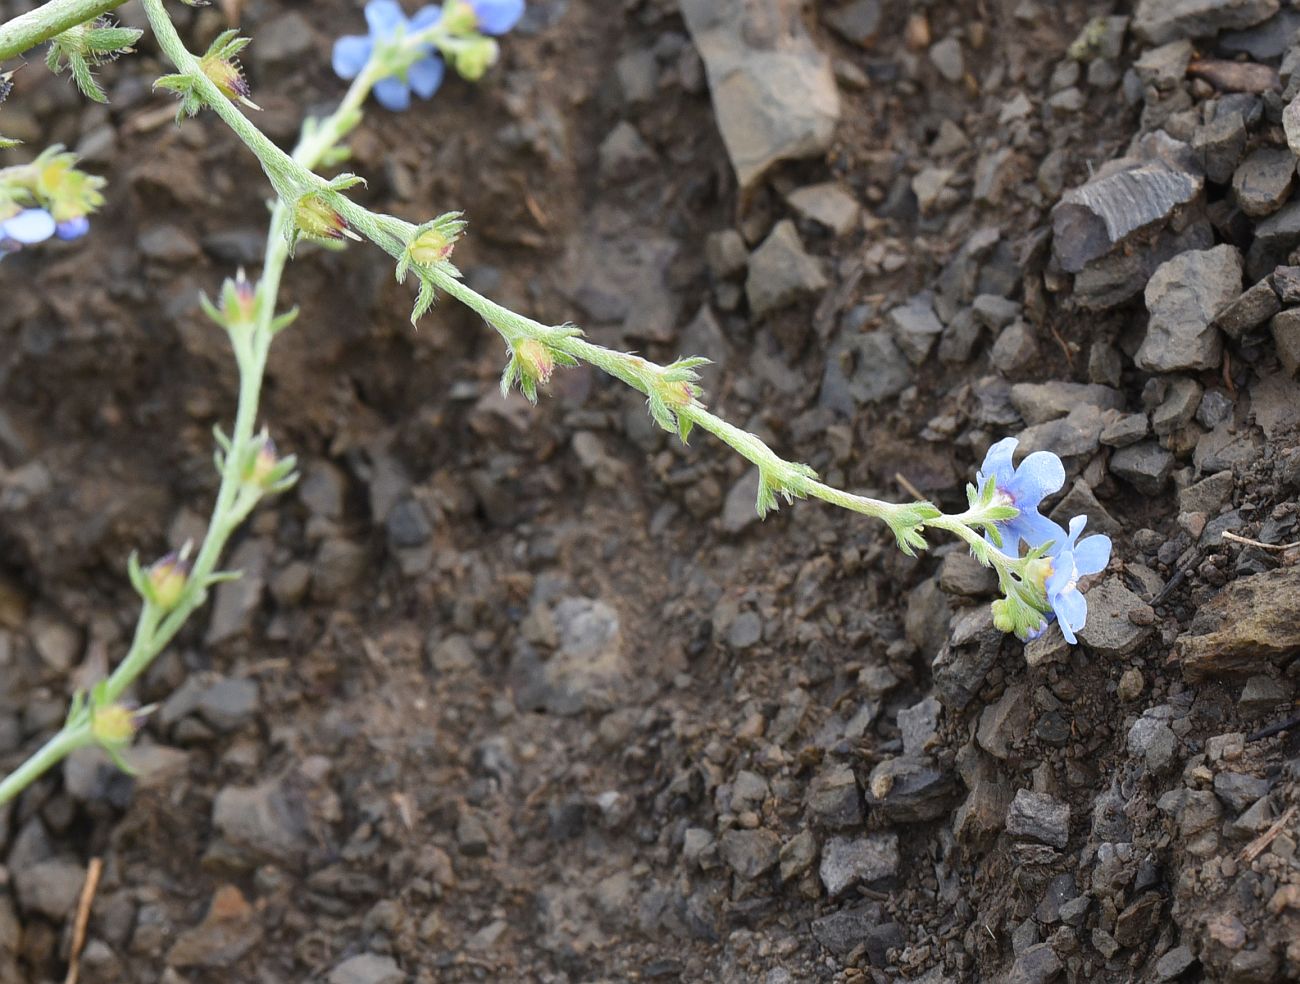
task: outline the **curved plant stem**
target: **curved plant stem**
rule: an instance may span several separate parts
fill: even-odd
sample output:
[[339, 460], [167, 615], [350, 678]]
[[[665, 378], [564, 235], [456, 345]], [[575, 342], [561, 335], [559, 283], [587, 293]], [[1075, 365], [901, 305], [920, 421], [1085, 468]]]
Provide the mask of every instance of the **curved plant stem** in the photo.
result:
[[69, 29], [90, 21], [123, 4], [127, 0], [50, 0], [39, 7], [0, 25], [0, 63], [19, 55]]

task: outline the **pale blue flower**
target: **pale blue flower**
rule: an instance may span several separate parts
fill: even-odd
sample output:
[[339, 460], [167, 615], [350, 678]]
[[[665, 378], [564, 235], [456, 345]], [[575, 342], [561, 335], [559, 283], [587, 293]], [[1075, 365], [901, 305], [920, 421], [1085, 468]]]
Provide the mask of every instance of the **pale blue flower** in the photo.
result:
[[[436, 5], [425, 6], [409, 19], [405, 16], [397, 0], [370, 0], [364, 11], [370, 31], [368, 35], [343, 36], [334, 43], [332, 66], [337, 75], [346, 80], [354, 78], [365, 68], [372, 56], [376, 43], [392, 41], [408, 34], [426, 30], [441, 18], [441, 9]], [[414, 63], [402, 74], [388, 76], [376, 82], [373, 90], [377, 102], [394, 112], [408, 109], [412, 90], [423, 99], [429, 99], [442, 84], [445, 74], [445, 64], [429, 44], [425, 56]]]
[[1013, 453], [1018, 444], [1016, 438], [1005, 438], [990, 447], [977, 475], [976, 484], [981, 491], [990, 477], [995, 481], [997, 499], [1018, 509], [1019, 513], [1014, 519], [998, 522], [996, 526], [1003, 539], [1002, 550], [1012, 556], [1018, 556], [1021, 540], [1031, 547], [1039, 546], [1048, 541], [1061, 542], [1065, 535], [1060, 526], [1039, 514], [1038, 507], [1045, 497], [1059, 490], [1064, 485], [1065, 473], [1061, 459], [1051, 452], [1042, 451], [1031, 453], [1017, 467], [1013, 466]]
[[479, 28], [486, 35], [502, 35], [511, 30], [522, 18], [525, 8], [525, 0], [469, 0], [477, 19]]
[[1087, 603], [1084, 594], [1078, 590], [1078, 582], [1081, 577], [1101, 572], [1108, 564], [1112, 547], [1111, 539], [1104, 535], [1093, 535], [1078, 543], [1078, 538], [1087, 521], [1085, 516], [1076, 516], [1070, 522], [1069, 533], [1055, 545], [1049, 555], [1051, 570], [1046, 579], [1045, 588], [1048, 602], [1061, 627], [1063, 638], [1072, 645], [1077, 642], [1075, 633], [1082, 629], [1087, 620]]
[[55, 235], [62, 240], [72, 240], [82, 237], [88, 233], [90, 226], [89, 218], [85, 216], [79, 216], [56, 223]]
[[31, 245], [45, 241], [55, 234], [56, 224], [49, 212], [44, 209], [33, 208], [22, 211], [0, 222], [0, 241], [16, 244], [15, 249], [19, 246]]

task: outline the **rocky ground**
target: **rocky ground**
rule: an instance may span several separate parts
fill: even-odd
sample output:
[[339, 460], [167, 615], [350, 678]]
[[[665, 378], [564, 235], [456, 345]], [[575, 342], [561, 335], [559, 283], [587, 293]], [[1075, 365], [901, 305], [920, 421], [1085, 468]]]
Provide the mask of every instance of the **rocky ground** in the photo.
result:
[[[812, 502], [755, 520], [756, 475], [705, 437], [685, 449], [653, 428], [638, 397], [588, 370], [564, 371], [538, 410], [495, 391], [504, 354], [496, 338], [450, 302], [410, 330], [408, 297], [376, 250], [302, 251], [284, 291], [305, 313], [273, 353], [265, 416], [276, 439], [305, 462], [300, 488], [259, 512], [232, 552], [244, 572], [149, 673], [137, 697], [158, 704], [135, 752], [135, 780], [81, 754], [0, 813], [0, 982], [63, 980], [86, 871], [103, 863], [80, 966], [85, 981], [395, 984], [402, 981], [1269, 982], [1300, 979], [1300, 724], [1300, 530], [1300, 196], [1292, 201], [1300, 139], [1300, 10], [1278, 0], [962, 1], [535, 0], [497, 70], [399, 118], [375, 111], [354, 141], [367, 201], [413, 219], [462, 206], [472, 229], [456, 257], [473, 285], [549, 321], [578, 320], [596, 340], [662, 357], [704, 353], [709, 404], [838, 485], [898, 499], [912, 486], [952, 509], [988, 444], [1006, 434], [1064, 457], [1069, 477], [1052, 515], [1084, 514], [1116, 543], [1078, 647], [1052, 632], [1027, 647], [991, 629], [989, 576], [950, 542], [907, 560], [880, 526]], [[234, 378], [223, 339], [199, 314], [196, 295], [262, 255], [265, 185], [250, 158], [212, 118], [172, 127], [172, 107], [148, 87], [161, 66], [149, 40], [103, 73], [112, 104], [90, 107], [37, 66], [20, 72], [0, 130], [36, 145], [68, 143], [111, 179], [110, 202], [88, 240], [9, 257], [0, 269], [0, 380], [0, 766], [10, 767], [59, 723], [69, 692], [121, 656], [135, 613], [123, 566], [132, 547], [154, 556], [200, 531], [212, 491], [210, 427], [230, 417]], [[259, 122], [283, 145], [302, 114], [337, 97], [327, 46], [362, 22], [347, 0], [249, 0], [242, 11]], [[176, 8], [194, 47], [225, 27], [221, 8]]]

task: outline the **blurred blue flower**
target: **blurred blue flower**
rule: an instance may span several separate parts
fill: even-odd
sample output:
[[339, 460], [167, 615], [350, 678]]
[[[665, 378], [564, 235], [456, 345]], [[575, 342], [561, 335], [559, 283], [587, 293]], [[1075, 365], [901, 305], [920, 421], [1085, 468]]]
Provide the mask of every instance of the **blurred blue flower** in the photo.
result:
[[1093, 535], [1078, 543], [1078, 538], [1087, 521], [1085, 516], [1076, 516], [1071, 521], [1068, 535], [1054, 546], [1050, 555], [1051, 571], [1046, 579], [1045, 588], [1048, 601], [1061, 626], [1062, 635], [1072, 646], [1077, 641], [1075, 633], [1082, 629], [1087, 620], [1087, 604], [1085, 596], [1078, 589], [1078, 582], [1081, 577], [1101, 572], [1108, 564], [1112, 547], [1111, 539], [1104, 535]]
[[1017, 468], [1013, 466], [1013, 453], [1019, 442], [1014, 438], [1005, 438], [990, 447], [977, 475], [976, 484], [981, 491], [990, 477], [994, 480], [997, 494], [1004, 502], [1018, 509], [1019, 513], [1014, 519], [997, 523], [997, 527], [1003, 538], [1003, 552], [1018, 557], [1021, 540], [1033, 548], [1050, 540], [1058, 544], [1064, 540], [1065, 533], [1057, 524], [1039, 514], [1038, 508], [1043, 498], [1059, 490], [1064, 484], [1065, 474], [1062, 462], [1056, 455], [1045, 451], [1030, 453]]
[[88, 234], [90, 223], [88, 216], [79, 216], [74, 218], [58, 222], [55, 229], [55, 235], [62, 240], [73, 240]]
[[522, 17], [525, 9], [525, 0], [469, 0], [478, 21], [479, 30], [488, 35], [503, 35], [512, 29]]
[[[337, 75], [346, 80], [356, 78], [371, 59], [376, 43], [390, 42], [408, 34], [426, 30], [441, 18], [441, 8], [433, 5], [424, 7], [408, 20], [397, 0], [370, 0], [364, 11], [370, 31], [368, 35], [343, 36], [334, 43], [332, 66]], [[445, 64], [429, 44], [425, 56], [411, 65], [403, 73], [383, 78], [376, 82], [373, 89], [376, 100], [388, 110], [401, 111], [409, 108], [411, 91], [425, 99], [430, 98], [441, 85], [445, 74]]]
[[48, 239], [55, 233], [56, 225], [50, 213], [44, 209], [34, 208], [21, 211], [0, 222], [0, 258], [17, 251], [23, 247], [39, 243]]

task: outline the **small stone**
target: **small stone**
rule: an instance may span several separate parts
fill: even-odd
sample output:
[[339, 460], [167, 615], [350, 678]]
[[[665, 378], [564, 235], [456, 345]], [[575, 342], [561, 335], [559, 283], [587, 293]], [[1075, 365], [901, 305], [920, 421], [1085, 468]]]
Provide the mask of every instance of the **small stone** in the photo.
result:
[[912, 190], [916, 197], [919, 209], [924, 215], [933, 212], [949, 182], [957, 175], [955, 169], [929, 166], [924, 168], [913, 177], [911, 183]]
[[1037, 343], [1032, 331], [1024, 321], [1017, 321], [1003, 330], [995, 341], [991, 353], [991, 361], [998, 370], [1006, 374], [1012, 374], [1028, 365], [1037, 353]]
[[755, 467], [738, 479], [729, 491], [724, 501], [720, 522], [724, 532], [733, 535], [740, 533], [758, 520], [755, 504], [761, 480], [760, 472]]
[[[1020, 303], [994, 294], [982, 294], [977, 296], [972, 304], [972, 313], [977, 323], [995, 332], [999, 331], [1016, 320], [1021, 315], [1023, 307]], [[1063, 386], [1070, 387], [1076, 384], [1052, 384], [1020, 384], [1048, 389]]]
[[830, 58], [817, 48], [798, 17], [792, 18], [777, 0], [738, 4], [719, 4], [712, 0], [681, 0], [680, 11], [706, 69], [717, 123], [743, 192], [747, 192], [778, 161], [823, 155], [831, 146], [842, 110]]
[[1229, 502], [1235, 488], [1235, 480], [1232, 471], [1220, 471], [1184, 489], [1179, 492], [1179, 508], [1181, 512], [1199, 512], [1215, 516], [1223, 506]]
[[832, 765], [818, 773], [809, 785], [808, 794], [808, 806], [815, 822], [832, 829], [859, 826], [864, 818], [861, 794], [853, 770], [849, 765], [841, 763]]
[[[846, 957], [865, 944], [869, 955], [873, 952], [873, 940], [885, 926], [902, 928], [895, 923], [882, 924], [882, 915], [880, 906], [872, 902], [852, 908], [845, 908], [813, 920], [811, 926], [813, 937], [831, 953], [840, 958]], [[903, 941], [899, 932], [900, 946]]]
[[230, 847], [251, 864], [267, 859], [296, 864], [307, 848], [308, 823], [304, 796], [278, 779], [271, 779], [253, 787], [227, 786], [218, 793], [213, 803], [212, 822], [217, 832]]
[[1004, 979], [1004, 984], [1047, 984], [1056, 979], [1063, 965], [1049, 943], [1040, 943], [1029, 947], [1018, 956]]
[[659, 72], [658, 62], [652, 49], [644, 48], [632, 51], [620, 57], [615, 66], [615, 74], [618, 79], [624, 98], [629, 104], [638, 105], [648, 103], [653, 99], [657, 88]]
[[1204, 427], [1211, 429], [1232, 419], [1235, 405], [1232, 399], [1219, 389], [1212, 389], [1205, 392], [1198, 407], [1195, 418]]
[[966, 551], [955, 551], [945, 556], [940, 569], [939, 582], [942, 589], [950, 594], [966, 597], [980, 598], [996, 593], [998, 585], [997, 576], [993, 570], [983, 565]]
[[1091, 532], [1100, 533], [1115, 537], [1123, 532], [1122, 527], [1099, 502], [1090, 486], [1081, 479], [1077, 479], [1048, 516], [1064, 529], [1068, 528], [1070, 519], [1079, 515], [1087, 516], [1088, 521], [1087, 529]]
[[407, 980], [407, 976], [390, 956], [367, 952], [350, 958], [335, 966], [328, 975], [328, 984], [404, 984]]
[[1131, 726], [1127, 736], [1127, 746], [1130, 753], [1143, 758], [1149, 771], [1156, 774], [1164, 773], [1173, 763], [1177, 752], [1177, 738], [1167, 723], [1162, 720], [1144, 715]]
[[1033, 425], [1066, 416], [1081, 403], [1104, 410], [1122, 408], [1124, 404], [1124, 395], [1111, 387], [1092, 384], [1081, 384], [1057, 381], [1048, 383], [1019, 383], [1012, 385], [1010, 392], [1011, 401], [1027, 424]]
[[1161, 44], [1180, 38], [1211, 38], [1220, 31], [1247, 28], [1259, 23], [1278, 12], [1280, 0], [1174, 0], [1139, 0], [1132, 23], [1133, 33], [1141, 40], [1149, 44]]
[[791, 304], [808, 295], [825, 289], [828, 283], [821, 262], [806, 253], [793, 223], [787, 219], [779, 223], [750, 258], [745, 288], [751, 311], [756, 318]]
[[826, 12], [823, 17], [827, 25], [849, 43], [864, 46], [870, 45], [879, 31], [882, 14], [881, 0], [852, 0], [846, 5]]
[[1240, 577], [1198, 608], [1187, 631], [1178, 638], [1176, 648], [1186, 678], [1192, 682], [1223, 674], [1257, 675], [1273, 663], [1279, 665], [1300, 650], [1300, 568], [1283, 568], [1266, 573]]
[[521, 648], [510, 666], [515, 681], [515, 700], [522, 710], [546, 710], [554, 714], [573, 715], [592, 710], [608, 710], [621, 702], [634, 675], [626, 654], [618, 612], [610, 605], [598, 599], [571, 597], [559, 600], [553, 611], [558, 643], [556, 651], [543, 663], [531, 649]]
[[237, 962], [261, 941], [262, 929], [257, 918], [257, 913], [234, 885], [223, 885], [215, 891], [206, 915], [200, 924], [181, 933], [167, 955], [167, 963], [172, 967], [226, 968]]
[[1149, 318], [1146, 336], [1134, 359], [1138, 366], [1149, 371], [1163, 372], [1217, 368], [1221, 362], [1222, 344], [1220, 333], [1213, 323], [1217, 315], [1241, 295], [1242, 262], [1236, 247], [1224, 244], [1207, 250], [1189, 250], [1162, 264], [1152, 276], [1146, 287], [1145, 297]]
[[817, 857], [818, 843], [812, 831], [806, 829], [801, 831], [783, 845], [780, 852], [779, 871], [782, 882], [788, 882], [810, 870]]
[[691, 827], [686, 830], [683, 836], [683, 858], [688, 865], [705, 869], [716, 865], [715, 837], [707, 828]]
[[1165, 399], [1151, 414], [1151, 423], [1154, 433], [1159, 436], [1167, 436], [1181, 429], [1191, 422], [1200, 404], [1203, 388], [1200, 383], [1193, 379], [1179, 376], [1170, 380]]
[[319, 42], [310, 20], [297, 11], [289, 11], [271, 19], [264, 24], [259, 25], [257, 45], [248, 49], [247, 54], [258, 75], [262, 75], [269, 70], [279, 68], [291, 68], [301, 63], [302, 57], [318, 48]]
[[352, 589], [362, 579], [369, 567], [368, 551], [362, 544], [332, 536], [321, 543], [313, 565], [312, 598], [322, 602], [336, 601]]
[[1191, 145], [1209, 181], [1221, 184], [1230, 181], [1244, 154], [1247, 140], [1247, 128], [1245, 120], [1240, 112], [1219, 112], [1210, 121], [1195, 128], [1192, 138]]
[[1270, 792], [1270, 784], [1268, 780], [1236, 772], [1221, 772], [1214, 776], [1213, 786], [1215, 794], [1229, 809], [1234, 816], [1243, 812], [1255, 802]]
[[222, 678], [204, 690], [198, 695], [197, 710], [209, 724], [221, 731], [233, 731], [247, 723], [257, 712], [259, 701], [259, 688], [256, 681], [245, 678]]
[[985, 707], [981, 713], [976, 733], [976, 740], [979, 746], [998, 759], [1006, 760], [1011, 757], [1013, 744], [1021, 740], [1028, 733], [1032, 710], [1032, 704], [1023, 685], [1011, 685], [996, 702]]
[[67, 672], [71, 669], [81, 648], [81, 633], [74, 627], [65, 623], [43, 615], [38, 615], [31, 618], [28, 629], [32, 643], [42, 661], [53, 670], [60, 672]]
[[1190, 948], [1184, 944], [1167, 951], [1157, 962], [1155, 968], [1158, 981], [1171, 981], [1176, 979], [1188, 970], [1196, 961], [1196, 957]]
[[1145, 684], [1142, 672], [1134, 668], [1129, 668], [1122, 674], [1117, 687], [1117, 695], [1121, 701], [1130, 702], [1136, 700], [1143, 692]]
[[1069, 805], [1048, 795], [1021, 789], [1016, 792], [1007, 813], [1006, 828], [1009, 834], [1020, 840], [1033, 840], [1063, 849], [1068, 842], [1070, 809]]
[[749, 259], [749, 253], [742, 234], [732, 228], [709, 234], [705, 243], [705, 258], [712, 274], [721, 281], [740, 275], [746, 269]]
[[1279, 360], [1287, 373], [1294, 374], [1300, 367], [1300, 308], [1285, 310], [1274, 316], [1269, 324], [1276, 348]]
[[1127, 447], [1147, 437], [1150, 431], [1149, 419], [1145, 413], [1133, 413], [1129, 414], [1116, 414], [1110, 417], [1100, 433], [1099, 440], [1104, 445], [1117, 448]]
[[771, 830], [761, 829], [751, 830], [732, 829], [725, 832], [719, 840], [719, 854], [737, 877], [745, 881], [755, 880], [776, 866], [778, 862], [781, 844], [779, 836]]
[[1265, 713], [1291, 700], [1290, 692], [1271, 676], [1255, 675], [1247, 680], [1238, 702], [1239, 709], [1247, 713]]
[[751, 648], [762, 639], [762, 619], [755, 611], [743, 611], [732, 622], [727, 633], [727, 645], [735, 651], [741, 651]]
[[42, 915], [60, 926], [71, 919], [85, 881], [86, 869], [75, 862], [55, 858], [16, 868], [13, 872], [14, 885], [20, 905], [25, 911]]
[[1158, 495], [1163, 491], [1173, 471], [1175, 460], [1172, 454], [1151, 440], [1118, 449], [1111, 457], [1110, 470], [1117, 476], [1128, 482], [1141, 492], [1150, 495]]
[[787, 203], [803, 217], [818, 223], [838, 236], [847, 234], [857, 225], [861, 210], [859, 202], [838, 183], [828, 182], [796, 189], [787, 196]]
[[904, 305], [892, 309], [886, 316], [886, 323], [892, 330], [900, 348], [914, 365], [918, 365], [925, 360], [934, 344], [943, 330], [943, 326], [934, 312], [931, 295], [927, 292], [915, 296]]
[[1280, 208], [1290, 194], [1296, 171], [1296, 159], [1289, 149], [1262, 148], [1254, 151], [1237, 167], [1232, 179], [1233, 194], [1239, 207], [1248, 215], [1258, 217], [1270, 214]]
[[936, 819], [947, 813], [957, 793], [954, 775], [935, 767], [928, 759], [910, 755], [903, 755], [880, 762], [872, 771], [867, 784], [866, 801], [869, 808], [890, 821], [898, 823], [921, 822]]
[[1273, 287], [1268, 280], [1260, 280], [1249, 288], [1217, 315], [1213, 323], [1230, 338], [1236, 340], [1267, 322], [1281, 310], [1281, 303]]
[[821, 404], [847, 416], [855, 413], [858, 405], [874, 403], [896, 396], [911, 384], [913, 376], [911, 365], [888, 331], [878, 330], [861, 334], [845, 333], [831, 352], [824, 372], [820, 397]]
[[938, 740], [938, 722], [942, 707], [934, 697], [928, 697], [920, 702], [908, 708], [901, 709], [898, 713], [897, 720], [902, 736], [905, 756], [919, 756], [925, 754]]
[[946, 81], [953, 83], [960, 82], [965, 74], [964, 58], [960, 43], [955, 38], [946, 38], [930, 46], [929, 57], [931, 62]]
[[862, 838], [832, 837], [824, 846], [819, 872], [823, 884], [829, 896], [834, 900], [848, 889], [860, 884], [870, 884], [894, 876], [900, 863], [898, 834], [871, 834]]
[[1152, 632], [1152, 627], [1133, 624], [1132, 615], [1150, 606], [1126, 587], [1118, 577], [1109, 577], [1098, 585], [1093, 585], [1084, 596], [1088, 599], [1088, 619], [1078, 636], [1088, 648], [1107, 656], [1124, 656], [1133, 652]]

